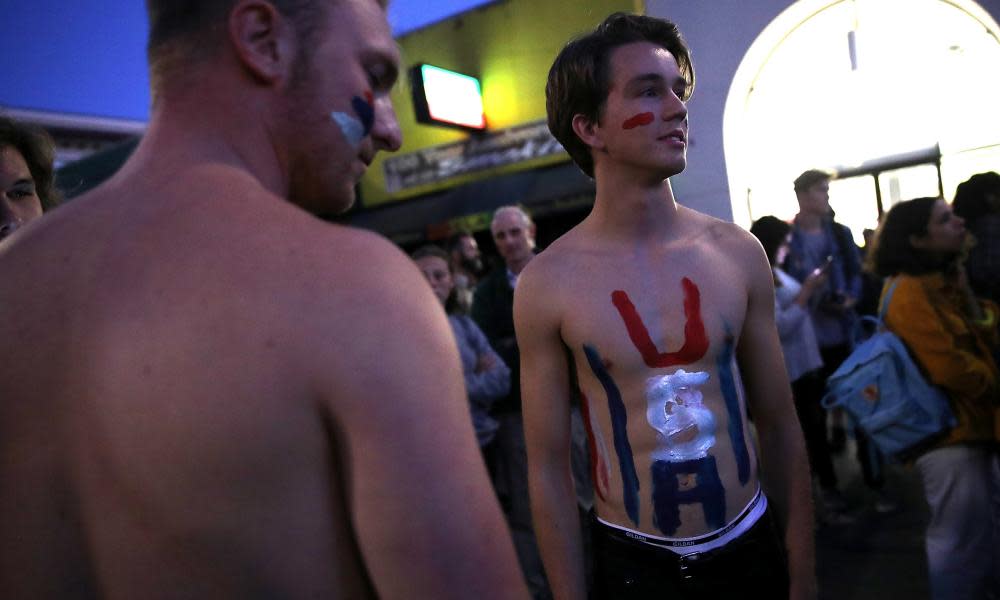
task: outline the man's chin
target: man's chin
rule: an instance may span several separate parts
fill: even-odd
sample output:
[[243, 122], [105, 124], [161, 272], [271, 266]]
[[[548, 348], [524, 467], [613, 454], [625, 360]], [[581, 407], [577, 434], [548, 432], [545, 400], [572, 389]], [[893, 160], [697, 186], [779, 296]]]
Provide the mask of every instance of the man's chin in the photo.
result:
[[325, 219], [335, 219], [345, 214], [354, 206], [356, 199], [356, 192], [353, 186], [339, 194], [326, 194], [307, 197], [291, 198], [292, 202], [304, 210], [318, 217]]

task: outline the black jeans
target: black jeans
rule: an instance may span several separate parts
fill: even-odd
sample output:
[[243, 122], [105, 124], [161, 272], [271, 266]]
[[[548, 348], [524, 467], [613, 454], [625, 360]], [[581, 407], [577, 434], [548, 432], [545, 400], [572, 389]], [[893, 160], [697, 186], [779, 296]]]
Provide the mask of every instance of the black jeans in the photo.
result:
[[682, 555], [629, 538], [621, 532], [593, 520], [592, 525], [594, 552], [594, 588], [591, 600], [697, 599], [703, 600], [751, 597], [770, 599], [783, 599], [788, 597], [789, 582], [785, 549], [769, 508], [750, 529], [724, 546], [707, 552]]

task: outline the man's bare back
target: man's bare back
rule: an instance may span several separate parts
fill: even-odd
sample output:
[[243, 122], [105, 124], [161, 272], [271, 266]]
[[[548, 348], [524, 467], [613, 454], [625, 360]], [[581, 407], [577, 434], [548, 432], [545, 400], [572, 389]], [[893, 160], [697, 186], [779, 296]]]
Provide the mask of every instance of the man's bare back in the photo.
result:
[[168, 0], [148, 0], [155, 98], [151, 125], [130, 160], [111, 181], [0, 242], [0, 337], [0, 589], [2, 598], [367, 598], [522, 598], [525, 594], [513, 549], [472, 430], [456, 346], [442, 309], [413, 263], [383, 238], [323, 222], [304, 210], [343, 210], [352, 202], [354, 185], [378, 150], [398, 150], [401, 140], [389, 96], [400, 62], [381, 3], [372, 0], [302, 3], [287, 16], [268, 2], [233, 3], [226, 16], [195, 14], [206, 2], [179, 7]]
[[[458, 532], [449, 524], [471, 516], [463, 507], [492, 501], [464, 409], [464, 398], [457, 373], [450, 332], [419, 277], [402, 255], [374, 236], [323, 224], [222, 168], [208, 168], [151, 191], [124, 181], [64, 208], [41, 230], [2, 254], [0, 305], [16, 317], [0, 325], [8, 349], [1, 365], [4, 402], [0, 405], [2, 557], [1, 588], [12, 597], [47, 596], [45, 587], [73, 584], [74, 594], [126, 597], [249, 597], [259, 595], [360, 598], [373, 594], [363, 563], [378, 577], [379, 562], [405, 552], [417, 563], [428, 560], [436, 540], [425, 531], [503, 541], [505, 530]], [[433, 465], [443, 459], [468, 478], [462, 491], [435, 489]], [[408, 400], [431, 392], [450, 403], [416, 404]], [[413, 494], [435, 495], [433, 507], [407, 499]], [[436, 389], [410, 389], [426, 383], [430, 373]], [[203, 191], [195, 198], [183, 193], [191, 187]], [[398, 301], [400, 288], [415, 300]], [[454, 434], [430, 434], [429, 427]], [[69, 590], [48, 589], [56, 597]]]

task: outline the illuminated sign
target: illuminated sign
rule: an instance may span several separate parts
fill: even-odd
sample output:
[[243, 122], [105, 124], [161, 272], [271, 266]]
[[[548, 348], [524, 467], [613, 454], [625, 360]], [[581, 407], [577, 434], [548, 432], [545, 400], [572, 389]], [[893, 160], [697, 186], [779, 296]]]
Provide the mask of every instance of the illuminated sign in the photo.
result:
[[486, 124], [483, 108], [481, 88], [479, 80], [473, 77], [426, 64], [419, 64], [410, 69], [411, 82], [416, 116], [418, 122], [475, 130], [485, 130]]
[[442, 183], [452, 178], [564, 153], [563, 148], [549, 131], [546, 122], [542, 120], [507, 129], [489, 132], [454, 143], [422, 149], [412, 153], [390, 155], [382, 162], [387, 190], [391, 195], [418, 186]]

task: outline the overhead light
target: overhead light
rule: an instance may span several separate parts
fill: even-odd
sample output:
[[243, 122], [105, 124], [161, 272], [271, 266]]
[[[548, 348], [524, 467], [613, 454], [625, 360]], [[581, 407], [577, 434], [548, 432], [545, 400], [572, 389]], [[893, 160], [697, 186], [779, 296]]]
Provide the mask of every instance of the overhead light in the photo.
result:
[[417, 122], [472, 130], [486, 130], [486, 122], [484, 114], [480, 81], [474, 77], [427, 64], [418, 64], [410, 69], [411, 86]]

